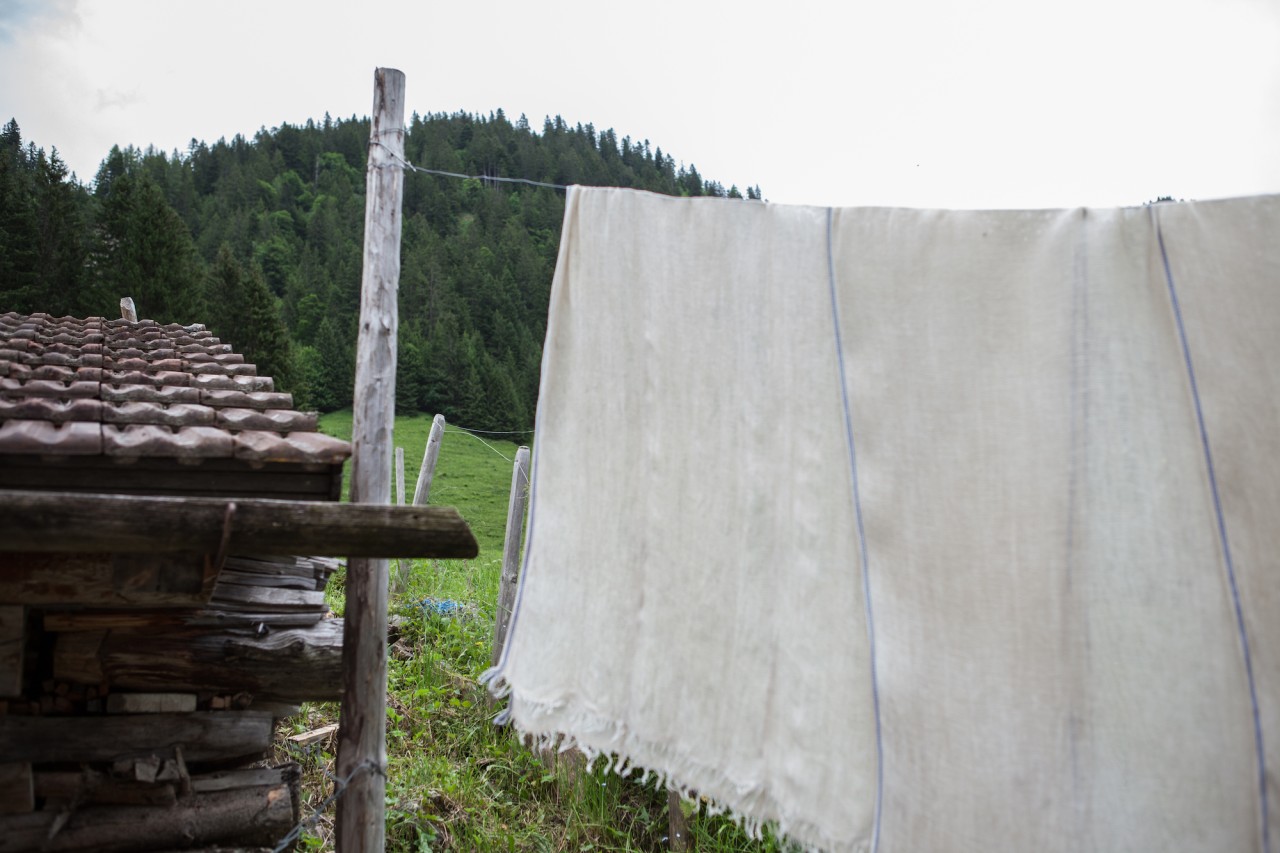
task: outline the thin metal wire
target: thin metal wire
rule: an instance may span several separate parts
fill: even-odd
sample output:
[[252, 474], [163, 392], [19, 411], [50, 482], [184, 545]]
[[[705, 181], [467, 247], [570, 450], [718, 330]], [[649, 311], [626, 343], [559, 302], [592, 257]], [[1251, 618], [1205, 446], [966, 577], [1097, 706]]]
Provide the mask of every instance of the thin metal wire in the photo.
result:
[[372, 771], [386, 779], [385, 770], [374, 761], [365, 761], [352, 770], [346, 777], [339, 779], [326, 771], [326, 775], [334, 780], [334, 792], [318, 806], [311, 816], [300, 821], [273, 849], [272, 853], [283, 853], [300, 837], [302, 832], [314, 825], [323, 815], [328, 806], [340, 798], [356, 775], [367, 770]]
[[445, 431], [447, 432], [452, 431], [456, 433], [461, 433], [469, 436], [483, 444], [496, 454], [505, 460], [509, 463], [513, 463], [513, 460], [503, 454], [483, 439], [469, 431], [463, 428], [452, 425], [447, 425]]
[[532, 434], [536, 431], [533, 429], [509, 431], [497, 431], [477, 429], [455, 425], [458, 428], [473, 433], [477, 433], [483, 435], [525, 435]]
[[397, 160], [405, 168], [420, 173], [464, 179], [473, 179], [487, 181], [520, 184], [562, 190], [566, 190], [568, 186], [528, 179], [481, 175], [469, 175], [461, 173], [416, 166], [381, 142], [371, 140], [370, 145], [377, 145], [386, 149], [393, 159]]

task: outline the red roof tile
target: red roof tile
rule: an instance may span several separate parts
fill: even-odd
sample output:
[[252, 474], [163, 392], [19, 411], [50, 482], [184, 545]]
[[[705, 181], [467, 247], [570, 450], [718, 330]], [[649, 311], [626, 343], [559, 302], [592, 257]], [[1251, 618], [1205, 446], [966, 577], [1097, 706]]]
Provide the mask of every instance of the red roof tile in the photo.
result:
[[270, 377], [258, 376], [256, 368], [202, 326], [48, 316], [0, 314], [0, 454], [81, 455], [188, 459], [229, 458], [271, 462], [336, 463], [350, 455], [349, 443], [318, 434], [315, 414], [294, 411], [290, 394], [275, 392]]

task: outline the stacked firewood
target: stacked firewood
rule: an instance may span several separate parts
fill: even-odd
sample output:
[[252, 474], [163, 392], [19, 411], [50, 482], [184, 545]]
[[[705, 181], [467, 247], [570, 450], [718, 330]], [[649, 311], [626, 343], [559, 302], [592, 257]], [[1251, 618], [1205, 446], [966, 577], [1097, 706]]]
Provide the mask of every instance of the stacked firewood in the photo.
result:
[[[16, 684], [0, 702], [0, 851], [51, 850], [161, 850], [218, 846], [273, 848], [299, 820], [297, 767], [261, 767], [270, 748], [277, 719], [295, 713], [301, 701], [336, 699], [340, 697], [342, 625], [325, 606], [324, 589], [337, 561], [315, 558], [231, 557], [224, 560], [205, 606], [95, 609], [58, 607], [32, 594], [23, 620], [20, 606], [0, 607], [0, 676]], [[23, 592], [6, 586], [0, 570], [0, 594], [10, 601]], [[19, 622], [18, 636], [5, 626]]]

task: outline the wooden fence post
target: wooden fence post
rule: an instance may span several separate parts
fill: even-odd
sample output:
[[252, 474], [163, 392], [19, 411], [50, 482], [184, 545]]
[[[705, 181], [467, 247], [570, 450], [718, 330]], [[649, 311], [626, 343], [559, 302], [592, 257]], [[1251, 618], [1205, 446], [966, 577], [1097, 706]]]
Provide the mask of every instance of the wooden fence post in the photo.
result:
[[435, 414], [416, 485], [413, 501], [414, 505], [422, 506], [427, 504], [443, 434], [446, 425], [445, 418], [442, 414]]
[[[395, 447], [395, 470], [396, 504], [402, 506], [405, 502], [405, 484], [404, 447]], [[412, 568], [412, 559], [402, 559], [396, 559], [396, 576], [392, 594], [401, 594], [407, 589], [409, 578]]]
[[396, 505], [404, 505], [405, 501], [405, 482], [404, 447], [395, 447], [395, 469]]
[[520, 446], [517, 452], [514, 463], [508, 515], [505, 534], [503, 558], [495, 623], [495, 636], [491, 663], [496, 666], [502, 654], [515, 600], [519, 575], [520, 550], [524, 521], [526, 497], [528, 493], [528, 473], [530, 452], [528, 446]]
[[683, 811], [681, 795], [677, 791], [668, 790], [667, 802], [669, 815], [668, 822], [668, 830], [669, 850], [673, 853], [684, 853], [690, 849], [688, 820]]
[[[397, 291], [400, 269], [401, 213], [403, 182], [405, 76], [399, 69], [375, 69], [373, 115], [368, 153], [364, 255], [355, 386], [351, 502], [389, 503], [396, 361]], [[347, 784], [336, 805], [336, 850], [347, 853], [383, 851], [385, 842], [385, 726], [388, 571], [387, 559], [349, 559], [343, 654], [344, 689], [340, 720], [337, 776]]]

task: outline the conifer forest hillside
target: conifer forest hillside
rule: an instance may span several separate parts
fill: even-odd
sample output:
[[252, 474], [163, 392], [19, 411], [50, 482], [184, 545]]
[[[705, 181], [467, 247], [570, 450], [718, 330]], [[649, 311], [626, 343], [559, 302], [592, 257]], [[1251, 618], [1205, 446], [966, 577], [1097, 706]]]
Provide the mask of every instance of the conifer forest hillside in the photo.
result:
[[[133, 296], [140, 316], [163, 322], [204, 323], [294, 395], [298, 407], [328, 412], [351, 405], [361, 272], [368, 119], [325, 118], [210, 143], [192, 140], [185, 152], [111, 148], [91, 182], [78, 181], [56, 154], [23, 139], [16, 119], [0, 130], [0, 310], [115, 317], [121, 296]], [[550, 118], [536, 131], [523, 116], [512, 124], [500, 110], [485, 117], [463, 113], [414, 115], [406, 132], [405, 155], [415, 166], [484, 177], [467, 179], [406, 172], [404, 186], [397, 404], [400, 412], [439, 412], [469, 428], [520, 431], [532, 426], [548, 300], [564, 206], [564, 192], [553, 188], [489, 181], [485, 177], [523, 178], [547, 183], [627, 186], [675, 195], [743, 196], [736, 186], [724, 187], [650, 143]], [[744, 196], [761, 197], [754, 186]]]

